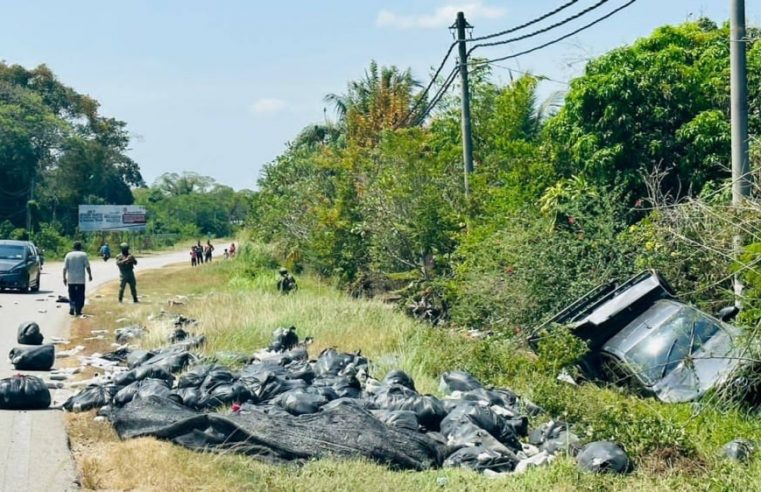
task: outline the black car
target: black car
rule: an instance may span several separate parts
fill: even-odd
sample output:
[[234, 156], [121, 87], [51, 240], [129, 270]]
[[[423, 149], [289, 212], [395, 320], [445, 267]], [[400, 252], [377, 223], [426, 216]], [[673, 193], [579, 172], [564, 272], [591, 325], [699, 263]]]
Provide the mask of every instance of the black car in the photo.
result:
[[0, 240], [0, 289], [17, 289], [23, 292], [31, 291], [36, 292], [40, 290], [40, 282], [42, 259], [36, 246], [32, 243], [27, 241], [7, 240]]
[[669, 284], [657, 272], [645, 272], [622, 283], [611, 282], [598, 287], [559, 313], [548, 322], [569, 326], [574, 334], [586, 342], [589, 351], [580, 366], [591, 379], [605, 380], [628, 387], [641, 394], [654, 396], [664, 402], [683, 402], [697, 399], [712, 389], [718, 389], [736, 381], [734, 377], [742, 371], [746, 358], [738, 341], [741, 333], [738, 328], [727, 323], [738, 311], [733, 307], [725, 308], [715, 317], [679, 301]]

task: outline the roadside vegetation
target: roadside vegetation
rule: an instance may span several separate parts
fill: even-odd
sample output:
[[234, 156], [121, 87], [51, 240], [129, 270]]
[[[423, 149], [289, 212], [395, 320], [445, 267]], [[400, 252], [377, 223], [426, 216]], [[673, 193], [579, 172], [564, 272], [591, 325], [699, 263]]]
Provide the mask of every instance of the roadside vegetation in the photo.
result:
[[579, 472], [570, 457], [523, 475], [493, 479], [471, 472], [447, 469], [422, 472], [395, 472], [365, 461], [315, 461], [302, 466], [270, 466], [242, 456], [196, 453], [152, 438], [120, 442], [107, 422], [93, 422], [94, 413], [67, 414], [67, 426], [84, 487], [91, 489], [324, 490], [634, 490], [696, 489], [701, 490], [754, 490], [760, 486], [761, 460], [756, 454], [747, 465], [731, 463], [719, 457], [720, 447], [737, 437], [761, 441], [761, 420], [739, 408], [664, 404], [591, 384], [575, 386], [556, 381], [557, 370], [574, 355], [562, 333], [534, 355], [507, 338], [473, 340], [464, 332], [439, 328], [411, 319], [392, 305], [372, 299], [355, 299], [309, 273], [299, 277], [299, 291], [286, 297], [275, 291], [275, 265], [265, 248], [248, 246], [237, 259], [193, 269], [183, 265], [142, 273], [139, 280], [145, 303], [116, 305], [114, 284], [103, 287], [88, 308], [94, 317], [74, 322], [72, 343], [80, 343], [94, 329], [109, 329], [106, 341], [87, 341], [89, 351], [108, 351], [115, 327], [133, 323], [145, 324], [151, 334], [139, 343], [147, 347], [162, 345], [172, 328], [169, 321], [156, 317], [162, 310], [199, 319], [200, 325], [193, 329], [209, 338], [202, 352], [225, 362], [226, 352], [250, 353], [266, 345], [276, 327], [295, 325], [301, 337], [313, 336], [310, 355], [315, 357], [322, 348], [332, 346], [345, 351], [361, 349], [373, 362], [373, 374], [380, 378], [389, 368], [401, 368], [412, 374], [421, 390], [437, 394], [437, 377], [446, 370], [461, 369], [469, 371], [487, 383], [510, 388], [547, 410], [531, 422], [536, 426], [552, 418], [568, 420], [584, 439], [615, 439], [623, 444], [636, 462], [634, 474], [622, 477], [596, 476]]

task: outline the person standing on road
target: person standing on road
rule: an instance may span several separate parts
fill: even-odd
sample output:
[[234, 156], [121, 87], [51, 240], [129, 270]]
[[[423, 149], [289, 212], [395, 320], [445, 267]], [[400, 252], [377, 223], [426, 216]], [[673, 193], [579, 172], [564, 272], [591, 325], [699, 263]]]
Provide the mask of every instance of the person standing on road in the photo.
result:
[[134, 272], [134, 268], [137, 264], [137, 260], [129, 251], [129, 245], [125, 243], [120, 244], [121, 254], [117, 256], [116, 263], [120, 271], [120, 286], [118, 296], [119, 303], [123, 302], [123, 296], [126, 285], [129, 285], [134, 304], [135, 303], [139, 303], [138, 299], [136, 285], [136, 280]]
[[85, 302], [85, 272], [92, 283], [92, 275], [88, 257], [86, 253], [82, 251], [82, 243], [78, 241], [73, 244], [73, 250], [65, 256], [63, 274], [63, 284], [68, 287], [70, 309], [69, 314], [78, 316], [82, 314], [82, 310]]
[[204, 249], [199, 239], [196, 246], [195, 245], [197, 256], [198, 264], [200, 264], [204, 263]]
[[212, 260], [212, 256], [214, 249], [213, 245], [210, 242], [210, 240], [207, 240], [207, 241], [204, 253], [205, 255], [205, 262], [211, 262]]

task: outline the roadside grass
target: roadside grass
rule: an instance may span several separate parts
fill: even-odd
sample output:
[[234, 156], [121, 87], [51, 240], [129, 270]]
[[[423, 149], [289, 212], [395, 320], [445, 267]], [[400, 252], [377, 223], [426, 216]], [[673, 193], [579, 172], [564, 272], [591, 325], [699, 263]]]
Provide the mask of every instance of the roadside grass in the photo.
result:
[[[116, 327], [140, 322], [149, 329], [149, 335], [139, 343], [149, 347], [163, 344], [172, 329], [170, 317], [156, 317], [161, 310], [200, 320], [199, 326], [190, 329], [207, 335], [206, 355], [234, 352], [249, 354], [267, 345], [275, 327], [296, 325], [300, 337], [314, 336], [309, 355], [315, 358], [324, 347], [349, 351], [360, 350], [373, 361], [372, 374], [380, 378], [389, 368], [401, 368], [413, 375], [420, 391], [437, 393], [437, 377], [446, 370], [461, 369], [470, 371], [485, 382], [510, 388], [546, 409], [548, 414], [531, 420], [537, 425], [553, 417], [570, 421], [584, 440], [613, 439], [623, 444], [634, 460], [635, 471], [627, 477], [596, 476], [579, 472], [571, 458], [562, 458], [553, 464], [522, 475], [491, 479], [475, 473], [451, 469], [420, 472], [398, 472], [360, 460], [341, 461], [319, 460], [300, 466], [272, 466], [239, 455], [196, 453], [152, 438], [120, 442], [108, 423], [93, 422], [93, 412], [67, 415], [68, 430], [85, 489], [190, 490], [693, 490], [761, 490], [761, 460], [756, 454], [747, 465], [735, 464], [718, 457], [722, 446], [736, 437], [761, 442], [761, 419], [740, 409], [722, 409], [714, 406], [668, 405], [585, 383], [577, 387], [555, 381], [556, 368], [549, 359], [562, 357], [562, 346], [540, 358], [505, 341], [473, 341], [460, 334], [420, 324], [380, 301], [350, 298], [319, 279], [306, 275], [299, 277], [299, 291], [287, 297], [274, 292], [275, 271], [264, 266], [252, 268], [238, 260], [221, 261], [193, 269], [184, 265], [139, 273], [138, 284], [142, 304], [116, 304], [116, 285], [105, 285], [86, 309], [94, 317], [73, 323], [72, 343], [88, 344], [88, 352], [108, 350]], [[108, 340], [80, 341], [94, 329], [109, 329]]]

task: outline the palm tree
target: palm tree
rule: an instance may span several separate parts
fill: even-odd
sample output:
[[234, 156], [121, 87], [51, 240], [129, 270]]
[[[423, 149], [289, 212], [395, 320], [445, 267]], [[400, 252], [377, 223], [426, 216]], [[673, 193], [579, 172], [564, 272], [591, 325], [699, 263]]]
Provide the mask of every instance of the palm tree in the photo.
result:
[[412, 77], [410, 69], [402, 70], [395, 66], [381, 67], [373, 60], [361, 79], [349, 82], [346, 93], [340, 94], [329, 94], [323, 99], [334, 107], [340, 124], [345, 127], [349, 138], [361, 142], [375, 142], [383, 130], [407, 125], [409, 114], [414, 101], [414, 91], [421, 85]]

